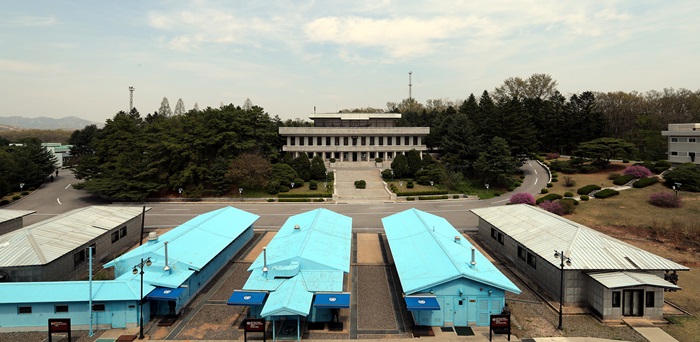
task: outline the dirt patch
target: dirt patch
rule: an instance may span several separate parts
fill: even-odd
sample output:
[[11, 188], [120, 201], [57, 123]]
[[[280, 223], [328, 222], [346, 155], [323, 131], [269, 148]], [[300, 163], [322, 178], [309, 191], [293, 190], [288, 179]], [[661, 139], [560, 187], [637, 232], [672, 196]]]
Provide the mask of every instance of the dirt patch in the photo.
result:
[[357, 233], [357, 263], [367, 265], [384, 265], [384, 259], [382, 255], [379, 238], [378, 234], [361, 233]]
[[266, 232], [265, 234], [256, 245], [245, 257], [242, 261], [246, 262], [253, 263], [258, 256], [262, 253], [263, 247], [266, 247], [272, 239], [276, 234], [276, 232]]

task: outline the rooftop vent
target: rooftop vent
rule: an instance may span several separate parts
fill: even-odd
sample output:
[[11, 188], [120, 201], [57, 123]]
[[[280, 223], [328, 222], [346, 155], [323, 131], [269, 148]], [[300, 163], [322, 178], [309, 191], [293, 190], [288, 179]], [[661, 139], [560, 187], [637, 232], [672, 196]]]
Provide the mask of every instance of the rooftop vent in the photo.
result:
[[457, 235], [454, 238], [454, 242], [460, 244], [461, 244], [461, 237]]
[[294, 230], [299, 231], [300, 229], [300, 227], [297, 223], [294, 227]]
[[471, 259], [470, 266], [473, 267], [476, 265], [475, 256], [475, 249], [473, 246], [471, 249]]
[[152, 242], [154, 242], [158, 240], [158, 233], [154, 231], [151, 232], [150, 231], [147, 237], [147, 241]]

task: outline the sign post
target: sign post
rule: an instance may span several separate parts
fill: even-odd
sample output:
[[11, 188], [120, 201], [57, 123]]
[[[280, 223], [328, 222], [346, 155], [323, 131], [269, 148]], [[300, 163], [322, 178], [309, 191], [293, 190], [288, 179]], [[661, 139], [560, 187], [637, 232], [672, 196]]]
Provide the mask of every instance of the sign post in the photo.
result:
[[489, 341], [492, 341], [492, 333], [501, 334], [508, 334], [508, 341], [510, 341], [511, 328], [510, 319], [510, 314], [500, 314], [498, 315], [491, 315], [490, 318]]
[[256, 319], [249, 318], [244, 320], [244, 341], [247, 341], [247, 332], [263, 332], [263, 341], [266, 342], [266, 321], [264, 318]]
[[48, 342], [52, 342], [52, 333], [67, 333], [68, 337], [68, 341], [72, 341], [71, 334], [71, 323], [70, 319], [48, 319]]

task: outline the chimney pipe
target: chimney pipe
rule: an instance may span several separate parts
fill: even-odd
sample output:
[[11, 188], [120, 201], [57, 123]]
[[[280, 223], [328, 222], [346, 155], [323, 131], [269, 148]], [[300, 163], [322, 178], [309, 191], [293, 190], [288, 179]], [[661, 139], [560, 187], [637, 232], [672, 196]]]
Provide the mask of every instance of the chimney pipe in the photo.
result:
[[268, 270], [266, 258], [266, 247], [263, 247], [264, 266], [263, 267], [262, 271], [264, 272], [268, 272]]
[[163, 269], [165, 271], [169, 271], [170, 269], [169, 265], [168, 264], [168, 242], [166, 241], [164, 242], [165, 256], [165, 265]]
[[460, 244], [461, 244], [461, 237], [457, 235], [454, 238], [454, 242]]
[[476, 264], [475, 257], [475, 249], [473, 246], [471, 249], [471, 262], [470, 264], [473, 268]]

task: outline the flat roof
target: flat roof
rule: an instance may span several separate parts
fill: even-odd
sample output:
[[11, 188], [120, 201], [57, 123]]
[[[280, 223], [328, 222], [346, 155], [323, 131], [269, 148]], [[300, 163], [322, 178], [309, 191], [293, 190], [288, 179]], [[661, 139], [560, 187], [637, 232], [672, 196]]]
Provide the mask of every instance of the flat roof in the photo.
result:
[[16, 210], [4, 209], [0, 209], [0, 223], [1, 223], [26, 216], [36, 213], [36, 211], [32, 210]]
[[580, 270], [689, 270], [689, 268], [649, 252], [567, 219], [534, 206], [522, 204], [474, 209], [470, 210], [476, 215], [510, 237], [554, 266], [559, 267], [560, 259], [553, 256], [555, 250], [564, 252], [566, 256], [570, 258], [571, 264], [567, 269]]
[[119, 227], [142, 214], [142, 207], [127, 206], [91, 206], [73, 210], [69, 212], [8, 233], [0, 236], [0, 267], [8, 267], [42, 265], [47, 264], [113, 229]]
[[401, 119], [401, 113], [315, 113], [309, 115], [309, 118], [313, 120], [318, 119], [330, 119], [353, 120], [358, 120], [381, 119]]
[[681, 288], [655, 275], [641, 272], [605, 272], [603, 273], [593, 273], [587, 274], [592, 278], [607, 288], [612, 289], [639, 286], [651, 286], [667, 288], [679, 289]]
[[408, 295], [421, 292], [431, 287], [461, 278], [467, 279], [518, 294], [521, 290], [504, 275], [478, 250], [474, 249], [475, 265], [470, 264], [473, 246], [444, 218], [413, 208], [408, 210], [391, 215], [382, 219], [383, 226], [388, 240], [404, 293]]

